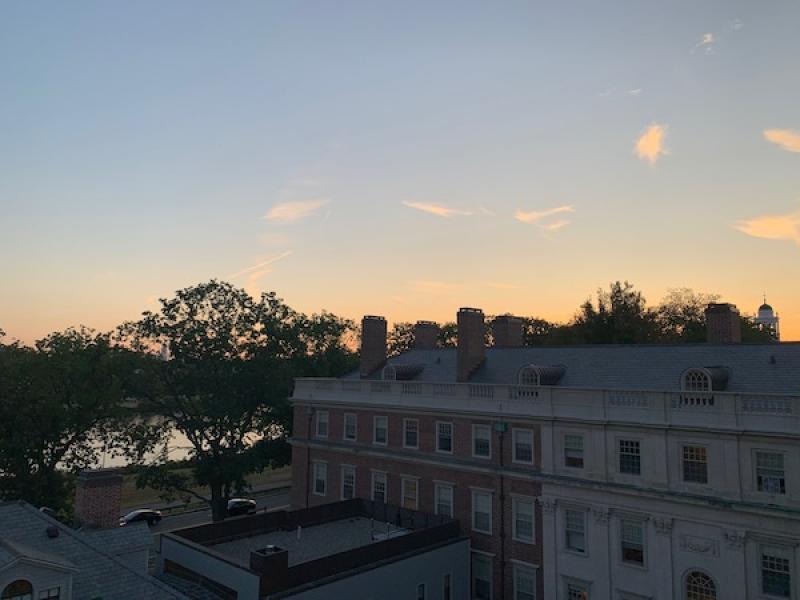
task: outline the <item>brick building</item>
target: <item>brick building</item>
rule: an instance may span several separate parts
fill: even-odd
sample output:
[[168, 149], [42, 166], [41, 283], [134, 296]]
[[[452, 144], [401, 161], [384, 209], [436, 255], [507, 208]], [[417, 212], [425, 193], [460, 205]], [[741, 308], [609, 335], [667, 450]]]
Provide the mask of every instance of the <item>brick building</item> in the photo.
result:
[[[435, 348], [435, 323], [418, 323], [415, 349], [386, 360], [386, 321], [378, 316], [364, 318], [361, 370], [343, 379], [300, 379], [294, 391], [293, 474], [292, 505], [301, 508], [357, 497], [455, 517], [472, 539], [471, 589], [474, 599], [541, 599], [590, 600], [798, 598], [800, 514], [800, 344], [741, 345], [735, 306], [719, 304], [708, 307], [709, 341], [707, 345], [522, 347], [521, 320], [503, 316], [492, 322], [494, 346], [486, 348], [484, 314], [475, 308], [458, 311], [458, 349]], [[440, 600], [434, 591], [426, 600]]]

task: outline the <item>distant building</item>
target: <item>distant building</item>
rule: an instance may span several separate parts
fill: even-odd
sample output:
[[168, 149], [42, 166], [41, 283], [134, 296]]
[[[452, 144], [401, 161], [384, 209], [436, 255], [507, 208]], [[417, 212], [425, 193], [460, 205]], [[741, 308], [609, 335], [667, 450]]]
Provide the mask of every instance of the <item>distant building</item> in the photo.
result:
[[766, 297], [764, 297], [764, 303], [759, 307], [755, 322], [760, 330], [769, 332], [772, 337], [778, 342], [780, 339], [779, 317], [771, 305], [766, 302]]
[[[462, 600], [469, 597], [469, 539], [459, 533], [459, 522], [443, 515], [437, 516], [366, 500], [350, 499], [315, 508], [264, 513], [225, 520], [162, 534], [159, 569], [162, 579], [194, 598], [232, 600], [339, 600]], [[346, 496], [349, 482], [342, 481], [342, 494]]]
[[522, 347], [521, 320], [506, 315], [493, 322], [495, 345], [486, 349], [484, 315], [479, 309], [458, 311], [458, 348], [437, 348], [430, 323], [422, 323], [414, 350], [386, 359], [386, 321], [380, 317], [364, 317], [360, 371], [340, 379], [298, 378], [294, 391], [293, 473], [292, 506], [303, 509], [353, 497], [454, 517], [471, 537], [471, 592], [473, 600], [725, 600], [800, 599], [800, 343], [741, 344], [739, 311], [730, 304], [713, 304], [706, 310], [709, 344]]
[[85, 519], [81, 529], [73, 529], [23, 502], [0, 503], [0, 599], [5, 600], [173, 600], [185, 599], [184, 595], [149, 575], [147, 571], [149, 550], [152, 544], [152, 537], [145, 523], [119, 528], [119, 504], [114, 515], [113, 525], [102, 528], [96, 527], [109, 513], [109, 500], [119, 496], [114, 489], [122, 478], [107, 471], [96, 471], [82, 477], [78, 481], [79, 497], [76, 509]]

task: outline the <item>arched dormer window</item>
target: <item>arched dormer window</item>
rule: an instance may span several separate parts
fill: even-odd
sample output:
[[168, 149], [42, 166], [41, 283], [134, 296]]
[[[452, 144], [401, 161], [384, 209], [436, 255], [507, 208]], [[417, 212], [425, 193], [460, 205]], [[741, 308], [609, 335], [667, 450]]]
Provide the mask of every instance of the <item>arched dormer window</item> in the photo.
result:
[[712, 380], [710, 375], [706, 369], [691, 368], [684, 372], [682, 379], [682, 383], [681, 387], [684, 392], [712, 393]]
[[382, 373], [382, 380], [393, 381], [397, 379], [397, 373], [395, 367], [391, 365], [384, 366]]
[[521, 368], [518, 373], [518, 396], [538, 397], [538, 388], [542, 386], [554, 386], [558, 384], [565, 372], [566, 368], [561, 365], [548, 366], [536, 365], [528, 365]]
[[706, 573], [699, 571], [691, 571], [686, 576], [684, 588], [684, 596], [685, 600], [717, 600], [716, 585], [713, 579]]
[[681, 375], [681, 386], [680, 405], [690, 407], [713, 407], [715, 403], [713, 391], [724, 389], [727, 382], [727, 370], [723, 367], [689, 368]]
[[531, 365], [521, 368], [518, 374], [518, 384], [522, 386], [539, 386], [541, 381], [540, 376], [540, 371], [538, 367]]
[[32, 600], [33, 596], [33, 588], [31, 582], [24, 580], [15, 580], [4, 588], [0, 597], [3, 600]]

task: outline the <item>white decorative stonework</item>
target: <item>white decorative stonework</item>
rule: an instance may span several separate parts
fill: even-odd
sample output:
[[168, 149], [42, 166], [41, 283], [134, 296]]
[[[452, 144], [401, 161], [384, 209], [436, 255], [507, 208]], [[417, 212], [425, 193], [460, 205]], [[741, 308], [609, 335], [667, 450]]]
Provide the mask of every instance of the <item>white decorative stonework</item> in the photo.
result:
[[656, 533], [660, 535], [670, 535], [672, 530], [673, 524], [673, 518], [657, 516], [653, 518], [653, 522]]
[[592, 511], [595, 521], [598, 524], [604, 525], [608, 524], [609, 518], [609, 510], [605, 507], [594, 507]]
[[718, 544], [716, 540], [694, 536], [682, 535], [680, 541], [680, 548], [685, 551], [701, 554], [706, 554], [712, 556], [718, 556], [719, 552], [718, 548]]
[[745, 534], [739, 531], [735, 530], [726, 530], [724, 534], [725, 538], [728, 548], [735, 550], [742, 550], [745, 544], [746, 538]]
[[544, 513], [552, 514], [555, 510], [556, 504], [555, 500], [551, 498], [541, 498], [540, 501], [541, 506]]

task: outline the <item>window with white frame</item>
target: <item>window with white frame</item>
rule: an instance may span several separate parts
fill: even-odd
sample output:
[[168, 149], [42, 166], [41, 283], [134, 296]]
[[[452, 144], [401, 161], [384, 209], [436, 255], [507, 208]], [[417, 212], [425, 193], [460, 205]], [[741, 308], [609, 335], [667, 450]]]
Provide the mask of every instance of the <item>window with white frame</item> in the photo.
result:
[[524, 497], [516, 496], [512, 498], [512, 530], [513, 539], [520, 542], [534, 544], [534, 510], [535, 502], [533, 498], [529, 497]]
[[4, 587], [0, 596], [3, 600], [32, 600], [33, 596], [33, 587], [29, 580], [22, 579], [17, 579]]
[[565, 523], [565, 544], [567, 549], [582, 554], [586, 552], [586, 515], [585, 511], [566, 509], [564, 513]]
[[641, 475], [641, 448], [640, 441], [629, 439], [619, 439], [618, 444], [619, 472], [624, 474]]
[[791, 556], [790, 552], [778, 548], [764, 547], [761, 552], [761, 592], [772, 597], [783, 598], [792, 598], [792, 583], [791, 579], [792, 573]]
[[687, 574], [685, 582], [685, 600], [717, 600], [716, 585], [713, 579], [707, 574], [701, 571], [692, 571]]
[[354, 413], [345, 413], [344, 416], [343, 439], [347, 441], [357, 441], [357, 415]]
[[567, 584], [566, 591], [567, 595], [566, 596], [567, 600], [590, 600], [588, 585], [571, 582]]
[[407, 418], [403, 420], [403, 444], [405, 448], [417, 449], [419, 446], [419, 423], [418, 419]]
[[354, 466], [343, 465], [341, 468], [341, 500], [347, 500], [355, 497], [355, 486], [356, 470]]
[[703, 446], [685, 445], [682, 448], [683, 479], [685, 482], [707, 484], [708, 482], [708, 471], [707, 448]]
[[323, 496], [327, 495], [327, 463], [323, 462], [313, 462], [313, 491], [314, 495]]
[[372, 473], [371, 498], [374, 502], [386, 503], [387, 493], [387, 476], [386, 472], [374, 471]]
[[452, 453], [453, 447], [453, 423], [449, 422], [437, 422], [437, 443], [436, 450], [439, 452]]
[[492, 493], [488, 491], [472, 490], [472, 530], [481, 533], [492, 534]]
[[514, 428], [512, 432], [513, 450], [513, 461], [518, 463], [533, 464], [533, 434], [532, 430]]
[[784, 454], [779, 452], [758, 451], [755, 453], [756, 463], [756, 481], [758, 491], [776, 495], [786, 494], [785, 487]]
[[316, 414], [316, 437], [321, 438], [327, 438], [329, 429], [329, 415], [328, 411], [318, 411]]
[[61, 596], [60, 592], [61, 588], [59, 587], [55, 587], [40, 591], [38, 595], [38, 600], [60, 600]]
[[534, 567], [516, 563], [513, 567], [514, 587], [514, 600], [536, 600], [536, 571]]
[[487, 424], [475, 424], [472, 429], [473, 431], [473, 456], [481, 458], [491, 458], [491, 425]]
[[566, 467], [583, 469], [584, 465], [584, 450], [583, 435], [577, 434], [566, 434], [564, 437], [564, 463]]
[[710, 377], [706, 371], [701, 369], [689, 369], [684, 374], [682, 380], [682, 389], [684, 392], [695, 393], [710, 393], [712, 390], [712, 382]]
[[386, 445], [388, 440], [388, 416], [375, 416], [373, 420], [373, 443], [379, 445]]
[[452, 600], [452, 579], [451, 574], [445, 574], [443, 577], [443, 591], [442, 596], [443, 600]]
[[426, 592], [426, 585], [425, 583], [421, 583], [417, 585], [417, 600], [426, 600], [427, 597]]
[[401, 480], [401, 507], [412, 510], [417, 510], [418, 506], [418, 480], [415, 478], [403, 477]]
[[472, 567], [471, 571], [472, 575], [472, 600], [492, 600], [492, 595], [493, 579], [492, 574], [493, 566], [491, 557], [473, 552], [472, 555]]
[[643, 566], [645, 562], [645, 536], [644, 523], [640, 521], [625, 519], [620, 520], [621, 542], [621, 556], [623, 562], [636, 565]]
[[434, 492], [435, 496], [435, 514], [452, 517], [454, 513], [454, 490], [453, 485], [441, 483], [436, 483]]
[[519, 371], [518, 380], [519, 385], [526, 386], [540, 386], [540, 371], [535, 367], [528, 367], [524, 367]]

